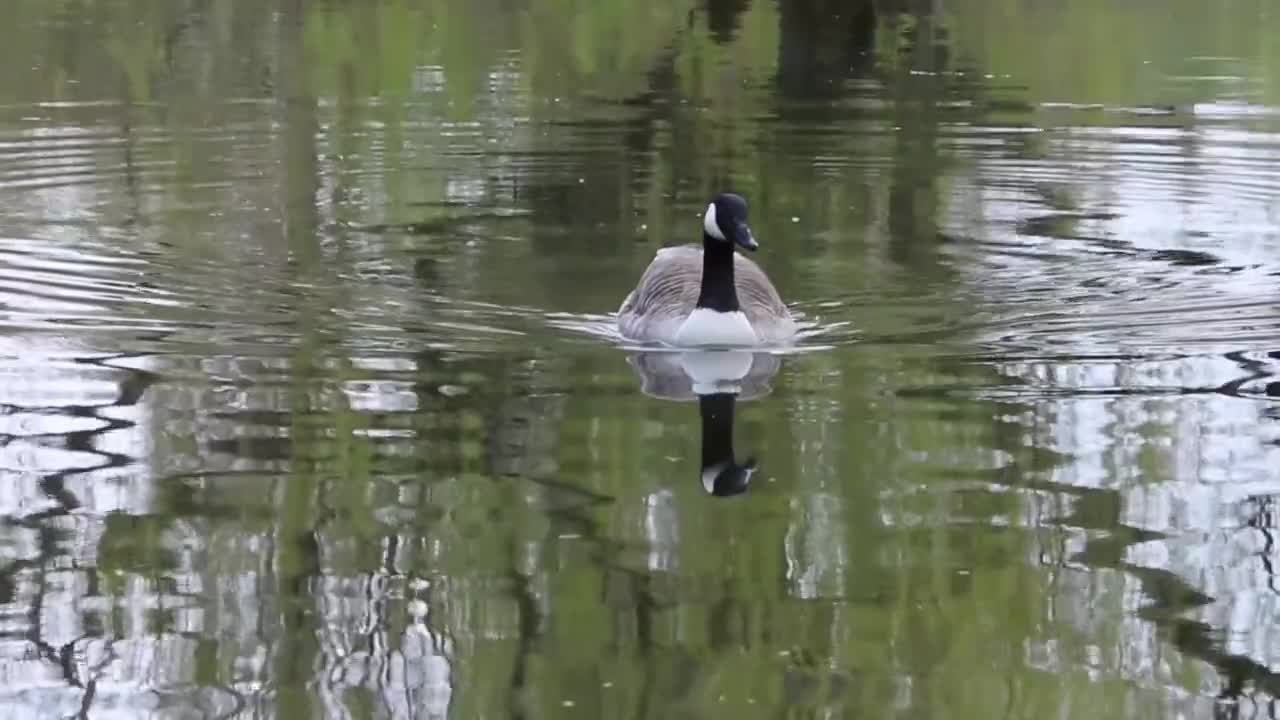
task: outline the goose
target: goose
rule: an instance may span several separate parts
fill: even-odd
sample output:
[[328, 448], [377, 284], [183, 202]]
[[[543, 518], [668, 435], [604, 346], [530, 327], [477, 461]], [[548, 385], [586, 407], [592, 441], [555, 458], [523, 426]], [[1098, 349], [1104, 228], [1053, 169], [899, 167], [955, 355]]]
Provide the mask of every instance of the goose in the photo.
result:
[[713, 199], [703, 215], [703, 245], [683, 245], [660, 249], [642, 275], [636, 288], [627, 295], [618, 312], [617, 327], [623, 337], [642, 342], [656, 342], [679, 347], [747, 347], [781, 343], [793, 337], [798, 327], [774, 286], [756, 263], [733, 250], [735, 245], [752, 252], [759, 247], [747, 223], [747, 202], [739, 195], [722, 192]]

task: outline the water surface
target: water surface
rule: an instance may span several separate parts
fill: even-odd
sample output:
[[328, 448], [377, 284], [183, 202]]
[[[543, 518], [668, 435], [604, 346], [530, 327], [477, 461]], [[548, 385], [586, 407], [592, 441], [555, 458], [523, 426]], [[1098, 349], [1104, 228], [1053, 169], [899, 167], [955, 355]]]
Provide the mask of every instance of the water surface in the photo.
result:
[[[1275, 532], [1280, 476], [1280, 35], [1280, 13], [1263, 0], [1210, 3], [875, 2], [529, 3], [271, 1], [240, 3], [17, 0], [0, 36], [0, 716], [44, 718], [805, 717], [1276, 717], [1280, 678]], [[749, 197], [761, 264], [812, 329], [795, 353], [702, 358], [638, 350], [612, 337], [610, 316], [659, 246], [695, 240], [708, 196], [728, 187]], [[731, 379], [703, 382], [712, 365]]]

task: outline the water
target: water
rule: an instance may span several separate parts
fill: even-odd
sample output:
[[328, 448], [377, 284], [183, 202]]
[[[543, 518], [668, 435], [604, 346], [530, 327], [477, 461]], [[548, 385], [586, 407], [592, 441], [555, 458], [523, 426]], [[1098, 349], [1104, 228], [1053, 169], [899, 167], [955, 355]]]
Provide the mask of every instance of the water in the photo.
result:
[[[1280, 451], [1280, 15], [1267, 1], [1142, 3], [924, 2], [491, 3], [15, 1], [0, 39], [0, 716], [41, 718], [810, 717], [1277, 717], [1280, 686], [1276, 528]], [[660, 245], [695, 240], [707, 197], [726, 187], [749, 197], [761, 264], [811, 328], [794, 353], [711, 358], [642, 351], [613, 336], [610, 315]], [[733, 366], [734, 382], [693, 382], [707, 362]]]

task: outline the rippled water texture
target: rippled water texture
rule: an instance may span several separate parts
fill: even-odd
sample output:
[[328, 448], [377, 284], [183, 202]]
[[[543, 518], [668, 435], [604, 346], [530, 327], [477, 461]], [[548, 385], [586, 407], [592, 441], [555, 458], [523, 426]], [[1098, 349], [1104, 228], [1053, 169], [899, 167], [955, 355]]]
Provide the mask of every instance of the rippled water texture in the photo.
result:
[[[1280, 11], [1267, 0], [1049, 3], [1032, 0], [599, 2], [13, 0], [0, 27], [0, 718], [787, 718], [1275, 717], [1280, 714], [1280, 548]], [[724, 187], [749, 197], [760, 262], [809, 329], [788, 353], [659, 353], [618, 339], [611, 315], [659, 246], [698, 240], [701, 208]]]

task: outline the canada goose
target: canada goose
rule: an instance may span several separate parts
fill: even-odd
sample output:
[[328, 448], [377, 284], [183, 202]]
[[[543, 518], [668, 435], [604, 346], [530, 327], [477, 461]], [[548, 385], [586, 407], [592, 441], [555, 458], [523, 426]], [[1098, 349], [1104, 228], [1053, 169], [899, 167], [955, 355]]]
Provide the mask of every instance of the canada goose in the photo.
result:
[[780, 359], [774, 355], [741, 351], [687, 351], [682, 353], [659, 352], [636, 353], [627, 359], [641, 377], [641, 391], [651, 396], [676, 401], [698, 400], [700, 413], [701, 447], [700, 478], [705, 491], [714, 496], [729, 496], [745, 492], [757, 467], [756, 458], [750, 458], [741, 464], [735, 457], [733, 442], [733, 426], [737, 400], [761, 397], [771, 391], [769, 383], [781, 366]]
[[747, 206], [743, 197], [725, 192], [715, 197], [704, 213], [702, 246], [686, 245], [660, 249], [640, 278], [638, 286], [625, 298], [618, 312], [618, 329], [625, 338], [647, 342], [659, 342], [682, 347], [715, 346], [751, 346], [780, 343], [794, 336], [797, 325], [771, 282], [755, 262], [734, 251], [734, 244], [752, 252], [759, 247], [747, 223]]

